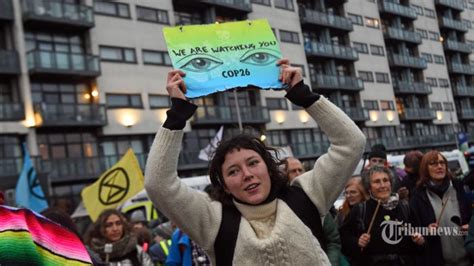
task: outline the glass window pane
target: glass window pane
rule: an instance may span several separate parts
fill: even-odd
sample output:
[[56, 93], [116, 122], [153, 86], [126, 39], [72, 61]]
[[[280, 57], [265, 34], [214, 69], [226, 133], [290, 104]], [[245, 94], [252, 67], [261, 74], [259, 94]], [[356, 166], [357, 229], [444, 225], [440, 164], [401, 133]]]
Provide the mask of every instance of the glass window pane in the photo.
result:
[[120, 61], [123, 60], [122, 55], [121, 49], [115, 48], [105, 47], [101, 47], [100, 50], [100, 55], [102, 59], [112, 60], [116, 60]]
[[141, 107], [142, 105], [141, 100], [141, 96], [139, 95], [131, 95], [130, 100], [131, 98], [131, 106], [137, 107]]
[[135, 56], [135, 50], [127, 49], [124, 50], [125, 57], [125, 61], [130, 62], [134, 62], [136, 61]]

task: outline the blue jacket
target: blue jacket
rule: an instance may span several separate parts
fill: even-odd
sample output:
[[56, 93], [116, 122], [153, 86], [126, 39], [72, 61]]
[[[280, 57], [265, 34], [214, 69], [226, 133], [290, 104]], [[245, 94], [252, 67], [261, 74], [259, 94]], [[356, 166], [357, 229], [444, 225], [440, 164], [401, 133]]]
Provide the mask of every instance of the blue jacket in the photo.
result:
[[[176, 229], [173, 234], [171, 240], [172, 243], [169, 252], [165, 265], [168, 266], [192, 266], [192, 249], [189, 237], [178, 229]], [[184, 248], [184, 252], [181, 252], [182, 248]]]

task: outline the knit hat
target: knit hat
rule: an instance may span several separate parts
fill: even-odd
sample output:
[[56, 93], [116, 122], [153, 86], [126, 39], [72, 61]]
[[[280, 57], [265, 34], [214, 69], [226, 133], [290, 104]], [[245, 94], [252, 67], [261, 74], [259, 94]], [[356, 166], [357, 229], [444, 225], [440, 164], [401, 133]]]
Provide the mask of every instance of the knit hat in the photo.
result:
[[386, 160], [387, 158], [386, 152], [381, 150], [372, 150], [369, 154], [369, 159], [374, 158], [382, 158]]
[[132, 223], [141, 222], [147, 222], [147, 220], [143, 211], [138, 210], [133, 212], [130, 219]]

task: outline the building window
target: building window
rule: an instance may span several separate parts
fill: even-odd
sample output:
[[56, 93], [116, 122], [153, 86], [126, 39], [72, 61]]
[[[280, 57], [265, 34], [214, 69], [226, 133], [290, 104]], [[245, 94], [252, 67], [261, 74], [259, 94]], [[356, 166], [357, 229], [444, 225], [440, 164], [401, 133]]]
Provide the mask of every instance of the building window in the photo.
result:
[[303, 77], [306, 77], [305, 66], [301, 64], [292, 64], [292, 66], [301, 68], [302, 69], [302, 73]]
[[437, 64], [444, 64], [444, 57], [439, 55], [434, 55], [434, 62]]
[[117, 94], [107, 93], [106, 95], [107, 107], [108, 109], [117, 108], [138, 108], [142, 110], [143, 106], [140, 94]]
[[100, 46], [100, 56], [102, 61], [120, 62], [129, 63], [137, 63], [136, 58], [135, 49], [133, 48], [116, 47], [110, 46]]
[[432, 105], [432, 109], [436, 111], [441, 111], [443, 110], [441, 102], [432, 102], [431, 105]]
[[395, 110], [393, 101], [380, 100], [380, 106], [382, 111], [393, 110]]
[[358, 25], [363, 26], [364, 24], [363, 25], [363, 20], [362, 16], [350, 13], [347, 14], [347, 15], [350, 20], [351, 20], [354, 25]]
[[472, 24], [470, 20], [463, 19], [463, 22], [469, 30], [470, 29], [472, 28]]
[[294, 7], [293, 0], [274, 0], [274, 6], [277, 8], [285, 9], [294, 11]]
[[291, 102], [292, 110], [303, 110], [304, 108], [300, 106], [296, 105], [292, 103]]
[[365, 22], [367, 27], [373, 28], [377, 28], [378, 29], [380, 25], [379, 24], [379, 20], [375, 18], [367, 17], [365, 17]]
[[86, 84], [60, 83], [46, 83], [32, 82], [31, 87], [32, 99], [34, 103], [42, 103], [54, 105], [59, 104], [57, 105], [87, 104], [93, 102], [93, 97], [89, 97], [91, 92], [89, 88]]
[[433, 63], [433, 58], [431, 54], [427, 53], [421, 53], [421, 55], [427, 62], [428, 63]]
[[434, 18], [436, 17], [435, 12], [434, 10], [428, 8], [424, 8], [426, 18], [427, 17]]
[[384, 50], [383, 46], [380, 46], [371, 44], [370, 46], [371, 54], [373, 55], [380, 56], [384, 56], [385, 54], [384, 55]]
[[439, 33], [430, 31], [428, 32], [429, 34], [429, 39], [432, 40], [436, 41], [440, 41], [440, 37]]
[[129, 5], [124, 3], [120, 3], [109, 1], [103, 1], [98, 0], [94, 1], [94, 10], [96, 14], [106, 15], [119, 17], [126, 18], [130, 18], [130, 14]]
[[204, 22], [200, 14], [196, 12], [197, 13], [178, 12], [174, 12], [175, 20], [176, 25], [187, 25], [200, 24], [204, 24]]
[[37, 139], [40, 157], [44, 160], [57, 159], [63, 159], [67, 158], [71, 159], [78, 158], [88, 158], [98, 156], [98, 145], [96, 137], [92, 134], [87, 132], [61, 133], [55, 132], [57, 133], [37, 134]]
[[421, 6], [415, 5], [411, 5], [414, 10], [416, 11], [417, 15], [423, 15], [423, 8]]
[[374, 82], [374, 80], [373, 73], [368, 71], [358, 71], [359, 77], [359, 78], [365, 82]]
[[390, 83], [390, 81], [388, 73], [375, 72], [375, 76], [377, 84], [378, 83]]
[[447, 111], [452, 111], [454, 110], [454, 106], [453, 103], [449, 102], [443, 102], [444, 110]]
[[282, 98], [266, 98], [267, 108], [270, 110], [288, 110], [288, 107], [286, 99]]
[[153, 22], [161, 24], [169, 24], [168, 12], [166, 10], [162, 10], [158, 9], [139, 6], [136, 7], [137, 16], [137, 20], [142, 21]]
[[149, 101], [150, 109], [167, 108], [171, 107], [171, 103], [170, 98], [168, 95], [154, 95], [150, 94], [149, 97]]
[[439, 84], [439, 87], [444, 88], [448, 88], [449, 86], [449, 81], [446, 79], [439, 78], [438, 80]]
[[354, 49], [359, 53], [366, 54], [370, 53], [368, 51], [368, 45], [364, 43], [357, 42], [353, 42], [353, 45]]
[[416, 28], [416, 31], [422, 39], [428, 39], [428, 33], [427, 31], [422, 29]]
[[436, 78], [428, 77], [426, 79], [426, 83], [430, 85], [431, 87], [435, 87], [439, 86], [437, 84], [437, 80]]
[[364, 100], [364, 105], [367, 110], [377, 110], [377, 111], [379, 110], [378, 101], [376, 100]]
[[296, 32], [281, 30], [279, 30], [280, 40], [280, 41], [285, 42], [299, 44], [300, 42], [298, 33]]
[[255, 4], [265, 5], [267, 6], [271, 6], [270, 0], [252, 0], [251, 2]]
[[155, 65], [172, 66], [172, 63], [170, 58], [168, 52], [161, 51], [143, 50], [142, 51], [143, 62], [144, 64]]

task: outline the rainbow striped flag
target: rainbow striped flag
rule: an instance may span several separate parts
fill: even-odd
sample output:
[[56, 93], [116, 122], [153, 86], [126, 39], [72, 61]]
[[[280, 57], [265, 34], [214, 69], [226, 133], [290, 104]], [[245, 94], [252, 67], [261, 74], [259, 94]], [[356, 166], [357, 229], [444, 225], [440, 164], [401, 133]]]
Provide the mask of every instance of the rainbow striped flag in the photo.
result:
[[27, 209], [18, 209], [0, 205], [0, 265], [91, 265], [92, 263], [88, 253], [78, 236], [61, 226]]

